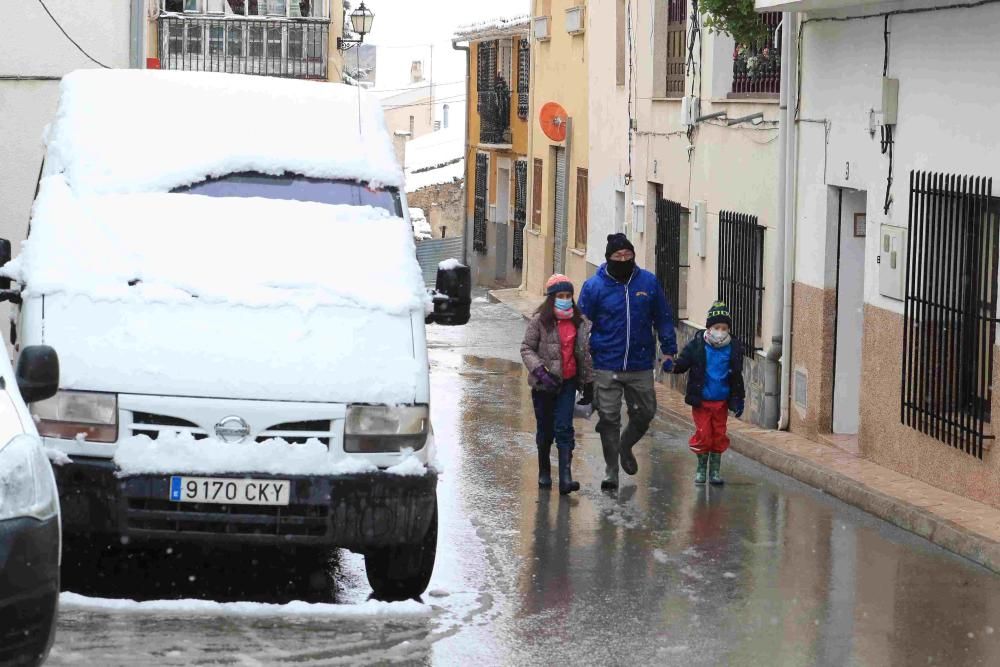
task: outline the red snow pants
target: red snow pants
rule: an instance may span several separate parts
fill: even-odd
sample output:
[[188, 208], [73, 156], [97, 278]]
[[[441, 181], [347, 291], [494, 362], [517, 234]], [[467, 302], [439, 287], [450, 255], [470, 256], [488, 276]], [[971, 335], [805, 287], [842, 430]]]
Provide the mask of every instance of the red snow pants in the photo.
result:
[[690, 450], [696, 454], [723, 453], [729, 448], [730, 440], [727, 434], [728, 406], [727, 401], [704, 401], [701, 406], [695, 407], [692, 410], [696, 431], [689, 441]]

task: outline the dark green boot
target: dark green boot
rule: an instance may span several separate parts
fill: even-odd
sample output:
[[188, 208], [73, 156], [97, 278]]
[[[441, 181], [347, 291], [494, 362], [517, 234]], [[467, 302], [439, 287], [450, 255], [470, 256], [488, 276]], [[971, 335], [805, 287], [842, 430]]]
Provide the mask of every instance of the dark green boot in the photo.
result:
[[695, 484], [699, 485], [703, 485], [706, 483], [707, 475], [707, 470], [709, 459], [709, 454], [698, 454], [697, 457], [698, 463], [695, 478]]
[[551, 444], [537, 446], [538, 454], [538, 460], [539, 474], [538, 483], [540, 488], [548, 488], [552, 486], [551, 469], [550, 454]]
[[713, 485], [724, 485], [724, 480], [721, 475], [721, 453], [714, 452], [709, 455], [709, 483]]

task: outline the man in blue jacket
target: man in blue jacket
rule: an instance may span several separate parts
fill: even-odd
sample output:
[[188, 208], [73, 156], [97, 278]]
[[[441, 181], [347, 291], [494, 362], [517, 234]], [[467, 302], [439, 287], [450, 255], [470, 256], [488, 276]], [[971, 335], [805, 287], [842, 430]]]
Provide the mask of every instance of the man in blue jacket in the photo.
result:
[[[653, 372], [656, 356], [656, 339], [653, 333], [655, 327], [664, 357], [663, 370], [671, 371], [673, 358], [677, 351], [675, 330], [670, 308], [655, 275], [636, 266], [634, 248], [625, 234], [609, 234], [605, 257], [607, 261], [583, 286], [578, 303], [581, 311], [593, 323], [590, 342], [595, 371], [595, 401], [599, 416], [597, 430], [600, 435], [606, 464], [606, 475], [601, 485], [602, 489], [618, 488], [619, 464], [630, 475], [635, 475], [639, 467], [631, 449], [646, 432], [656, 412], [656, 401]], [[621, 430], [621, 409], [623, 394], [626, 402], [629, 420], [625, 429]]]

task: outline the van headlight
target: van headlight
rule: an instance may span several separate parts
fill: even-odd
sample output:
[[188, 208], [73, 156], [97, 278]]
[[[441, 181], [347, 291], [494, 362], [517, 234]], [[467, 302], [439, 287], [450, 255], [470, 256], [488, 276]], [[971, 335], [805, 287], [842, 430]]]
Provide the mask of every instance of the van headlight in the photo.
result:
[[36, 438], [28, 435], [18, 435], [0, 448], [0, 520], [27, 517], [44, 520], [56, 515], [58, 511], [58, 500], [49, 462]]
[[60, 390], [53, 398], [33, 403], [29, 406], [41, 436], [68, 439], [74, 439], [82, 433], [87, 441], [105, 443], [114, 443], [118, 438], [118, 410], [116, 394], [92, 392]]
[[344, 451], [351, 453], [395, 453], [407, 448], [417, 451], [425, 445], [428, 433], [429, 411], [427, 405], [408, 406], [352, 405], [348, 407], [345, 426]]

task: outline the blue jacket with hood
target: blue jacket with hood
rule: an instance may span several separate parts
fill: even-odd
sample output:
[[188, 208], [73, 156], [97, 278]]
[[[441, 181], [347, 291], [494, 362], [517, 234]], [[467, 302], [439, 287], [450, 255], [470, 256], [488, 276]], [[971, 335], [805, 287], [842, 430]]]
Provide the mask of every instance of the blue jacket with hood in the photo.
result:
[[579, 296], [578, 304], [582, 312], [592, 323], [590, 344], [595, 369], [615, 371], [645, 371], [654, 368], [656, 353], [656, 340], [653, 334], [654, 326], [658, 334], [662, 351], [667, 355], [675, 355], [677, 351], [675, 330], [670, 307], [656, 277], [647, 271], [637, 267], [627, 283], [620, 282], [608, 274], [604, 263], [595, 275], [586, 281]]

